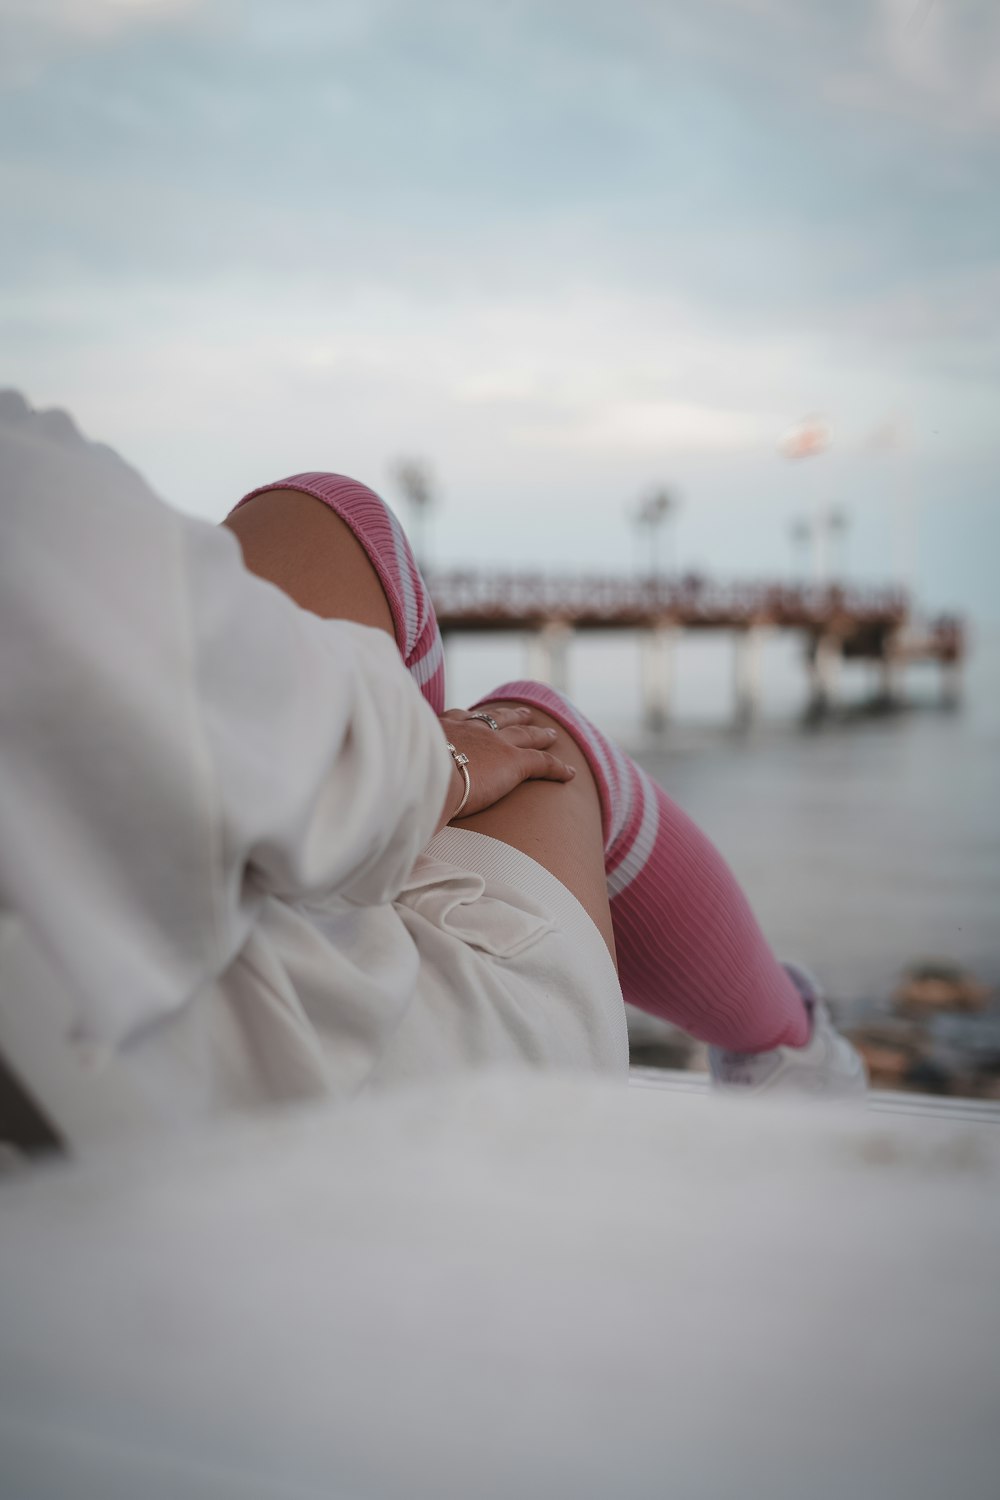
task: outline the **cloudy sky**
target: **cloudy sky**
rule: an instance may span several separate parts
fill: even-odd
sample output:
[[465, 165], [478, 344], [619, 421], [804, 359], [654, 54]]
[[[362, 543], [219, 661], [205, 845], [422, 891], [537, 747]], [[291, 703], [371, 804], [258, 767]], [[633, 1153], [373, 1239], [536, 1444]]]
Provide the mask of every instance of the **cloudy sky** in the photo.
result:
[[[340, 468], [385, 489], [397, 454], [425, 456], [439, 480], [432, 549], [439, 560], [627, 567], [635, 550], [626, 510], [650, 484], [669, 483], [683, 499], [673, 544], [679, 563], [733, 575], [789, 571], [789, 519], [836, 502], [850, 511], [849, 566], [860, 580], [910, 569], [929, 605], [966, 605], [996, 620], [1000, 514], [1000, 6], [989, 0], [311, 0], [0, 0], [0, 385], [18, 386], [34, 404], [67, 406], [89, 435], [112, 443], [178, 506], [215, 518], [249, 485], [299, 468]], [[823, 456], [794, 465], [775, 451], [783, 430], [812, 411], [827, 418], [833, 441]]]

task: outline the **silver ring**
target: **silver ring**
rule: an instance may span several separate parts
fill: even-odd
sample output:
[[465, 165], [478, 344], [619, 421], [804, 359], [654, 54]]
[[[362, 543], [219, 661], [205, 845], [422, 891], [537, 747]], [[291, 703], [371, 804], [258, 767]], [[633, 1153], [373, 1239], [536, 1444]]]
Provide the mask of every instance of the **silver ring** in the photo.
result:
[[483, 720], [490, 726], [493, 731], [499, 731], [500, 726], [496, 720], [491, 714], [481, 711], [469, 713], [470, 718]]

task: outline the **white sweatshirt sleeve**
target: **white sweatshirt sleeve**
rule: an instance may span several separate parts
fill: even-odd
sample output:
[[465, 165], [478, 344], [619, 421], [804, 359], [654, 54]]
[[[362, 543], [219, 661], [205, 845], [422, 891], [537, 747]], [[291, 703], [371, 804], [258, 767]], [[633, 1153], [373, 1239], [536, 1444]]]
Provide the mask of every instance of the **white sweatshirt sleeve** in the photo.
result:
[[89, 448], [59, 450], [27, 430], [5, 452], [0, 510], [0, 906], [26, 924], [74, 994], [80, 1034], [113, 1046], [139, 1026], [171, 1012], [225, 968], [243, 945], [266, 895], [300, 898], [338, 893], [355, 904], [391, 901], [436, 827], [452, 768], [439, 724], [405, 671], [389, 638], [360, 626], [317, 619], [245, 570], [233, 535], [173, 512]]
[[198, 700], [216, 792], [228, 900], [236, 900], [239, 883], [288, 898], [334, 893], [362, 905], [382, 904], [394, 898], [435, 830], [453, 767], [440, 725], [402, 665], [395, 643], [385, 633], [348, 622], [321, 620], [291, 604], [283, 592], [245, 572], [235, 538], [227, 531], [191, 523], [184, 527], [190, 629]]

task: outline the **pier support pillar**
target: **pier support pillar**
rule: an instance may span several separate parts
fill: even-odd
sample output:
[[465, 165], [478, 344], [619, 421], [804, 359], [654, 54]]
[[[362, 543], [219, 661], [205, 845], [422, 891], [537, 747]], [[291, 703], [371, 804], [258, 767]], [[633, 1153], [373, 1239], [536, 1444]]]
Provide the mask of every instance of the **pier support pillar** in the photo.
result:
[[878, 661], [879, 681], [879, 698], [882, 705], [889, 708], [901, 700], [900, 685], [903, 664], [900, 654], [897, 650], [893, 635], [887, 635], [881, 643], [881, 654]]
[[880, 688], [880, 700], [887, 706], [894, 704], [898, 697], [898, 664], [890, 654], [886, 654], [880, 660], [879, 666]]
[[837, 635], [827, 632], [815, 638], [809, 660], [810, 690], [809, 712], [811, 716], [820, 717], [833, 707], [836, 699], [842, 655], [840, 639]]
[[669, 721], [674, 671], [674, 650], [678, 630], [674, 625], [668, 624], [655, 627], [642, 635], [640, 644], [643, 720], [645, 728], [653, 732], [661, 732]]
[[942, 661], [941, 668], [941, 701], [943, 706], [950, 709], [958, 708], [962, 694], [962, 674], [960, 662], [954, 660]]
[[741, 726], [749, 725], [757, 716], [760, 703], [760, 661], [763, 630], [761, 626], [752, 626], [736, 634], [734, 640], [733, 672], [734, 708], [735, 723]]
[[530, 638], [528, 657], [528, 677], [543, 682], [561, 693], [569, 694], [569, 649], [573, 635], [572, 627], [562, 621], [549, 621]]

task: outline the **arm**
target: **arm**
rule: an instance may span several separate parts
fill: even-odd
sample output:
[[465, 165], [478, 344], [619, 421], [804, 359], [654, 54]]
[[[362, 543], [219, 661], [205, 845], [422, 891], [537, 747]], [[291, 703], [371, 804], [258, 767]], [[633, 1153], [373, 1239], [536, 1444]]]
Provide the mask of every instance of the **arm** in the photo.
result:
[[335, 889], [356, 902], [389, 900], [436, 827], [455, 773], [439, 725], [402, 669], [390, 643], [362, 627], [319, 621], [244, 570], [233, 537], [171, 511], [86, 446], [62, 450], [30, 430], [18, 434], [0, 516], [0, 902], [30, 929], [72, 996], [75, 1033], [112, 1048], [136, 1028], [178, 1009], [238, 953], [268, 892], [294, 898]]
[[322, 620], [295, 605], [277, 588], [245, 572], [234, 539], [226, 531], [200, 527], [188, 535], [188, 597], [197, 656], [196, 680], [229, 877], [287, 899], [334, 892], [365, 905], [391, 900], [436, 829], [443, 810], [456, 804], [455, 771], [441, 727], [401, 664], [394, 644], [384, 633], [346, 621]]

